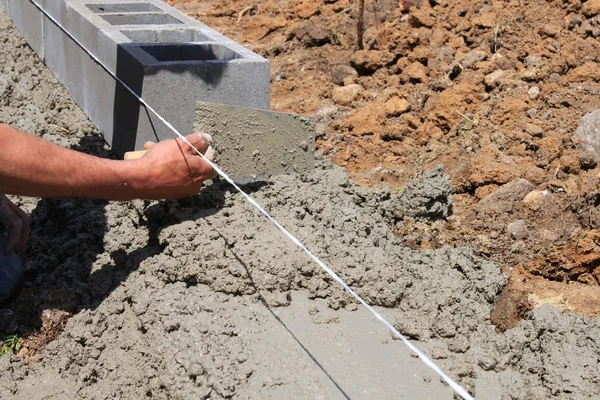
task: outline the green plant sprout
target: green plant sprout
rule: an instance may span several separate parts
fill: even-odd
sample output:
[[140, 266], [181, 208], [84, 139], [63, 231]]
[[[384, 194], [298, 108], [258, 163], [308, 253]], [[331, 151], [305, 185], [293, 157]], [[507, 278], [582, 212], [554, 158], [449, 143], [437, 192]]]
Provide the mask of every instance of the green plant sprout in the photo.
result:
[[8, 354], [15, 354], [19, 352], [22, 347], [22, 345], [17, 335], [9, 335], [4, 337], [1, 342], [3, 344], [0, 348], [0, 356]]

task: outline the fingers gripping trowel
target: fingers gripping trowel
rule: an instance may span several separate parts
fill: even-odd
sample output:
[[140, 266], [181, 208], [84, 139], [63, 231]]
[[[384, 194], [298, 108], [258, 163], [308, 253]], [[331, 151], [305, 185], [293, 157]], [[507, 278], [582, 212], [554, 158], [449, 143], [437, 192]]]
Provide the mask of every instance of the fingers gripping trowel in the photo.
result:
[[[194, 131], [208, 133], [213, 137], [212, 148], [215, 162], [227, 174], [238, 182], [246, 182], [274, 175], [307, 172], [314, 168], [314, 124], [311, 118], [301, 115], [240, 107], [213, 103], [198, 102], [195, 109]], [[145, 151], [125, 153], [125, 159], [141, 158]]]

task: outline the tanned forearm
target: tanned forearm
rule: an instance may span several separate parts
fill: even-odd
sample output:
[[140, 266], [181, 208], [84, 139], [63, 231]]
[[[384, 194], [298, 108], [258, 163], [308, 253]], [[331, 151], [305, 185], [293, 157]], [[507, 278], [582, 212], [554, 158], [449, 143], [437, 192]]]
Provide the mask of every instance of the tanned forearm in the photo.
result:
[[65, 197], [98, 198], [114, 200], [126, 200], [136, 198], [141, 176], [138, 164], [132, 161], [117, 161], [100, 158], [60, 147], [45, 140], [22, 132], [6, 124], [0, 123], [0, 192], [33, 197]]

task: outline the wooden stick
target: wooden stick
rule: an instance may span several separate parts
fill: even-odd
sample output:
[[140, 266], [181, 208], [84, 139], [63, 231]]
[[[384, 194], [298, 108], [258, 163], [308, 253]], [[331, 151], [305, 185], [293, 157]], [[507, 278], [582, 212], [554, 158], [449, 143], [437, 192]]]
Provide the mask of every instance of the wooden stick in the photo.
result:
[[[134, 160], [142, 158], [147, 152], [149, 150], [139, 150], [141, 151], [136, 151], [126, 152], [124, 156], [125, 161], [126, 160]], [[213, 147], [209, 146], [205, 154], [206, 157], [212, 162], [214, 159], [214, 152]]]

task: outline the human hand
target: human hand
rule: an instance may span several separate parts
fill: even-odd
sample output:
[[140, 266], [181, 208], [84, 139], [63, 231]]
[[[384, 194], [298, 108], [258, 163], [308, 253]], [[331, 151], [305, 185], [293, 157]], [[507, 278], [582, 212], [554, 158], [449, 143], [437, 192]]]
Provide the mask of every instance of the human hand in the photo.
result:
[[28, 215], [11, 201], [4, 195], [0, 195], [0, 233], [4, 233], [4, 229], [7, 232], [8, 238], [4, 247], [4, 253], [7, 255], [13, 251], [20, 251], [28, 241], [30, 232], [29, 219]]
[[[178, 138], [157, 143], [147, 142], [143, 148], [148, 151], [140, 160], [132, 161], [140, 164], [142, 171], [142, 181], [139, 188], [141, 192], [140, 197], [152, 199], [180, 198], [197, 194], [200, 190], [204, 181], [214, 177], [214, 169], [207, 163], [187, 144], [182, 139]], [[191, 144], [202, 153], [206, 153], [212, 139], [208, 134], [192, 134], [185, 137]]]

